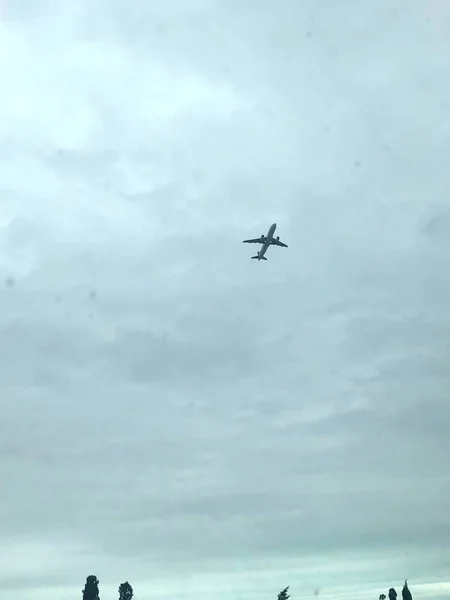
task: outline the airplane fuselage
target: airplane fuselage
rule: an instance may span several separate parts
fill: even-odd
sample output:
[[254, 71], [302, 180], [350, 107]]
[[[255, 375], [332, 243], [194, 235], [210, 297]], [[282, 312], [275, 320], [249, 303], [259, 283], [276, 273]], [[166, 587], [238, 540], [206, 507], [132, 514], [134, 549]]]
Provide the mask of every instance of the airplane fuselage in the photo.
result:
[[258, 254], [258, 256], [262, 258], [271, 244], [276, 227], [276, 223], [273, 223], [269, 229], [267, 234], [265, 243], [262, 245], [261, 249]]
[[251, 259], [262, 260], [266, 261], [265, 253], [270, 246], [275, 246], [287, 248], [288, 246], [283, 242], [281, 242], [279, 236], [274, 239], [274, 234], [277, 226], [274, 222], [270, 227], [266, 235], [262, 234], [259, 238], [255, 238], [243, 240], [243, 243], [257, 244], [261, 244], [260, 250], [255, 254], [257, 255], [251, 257]]

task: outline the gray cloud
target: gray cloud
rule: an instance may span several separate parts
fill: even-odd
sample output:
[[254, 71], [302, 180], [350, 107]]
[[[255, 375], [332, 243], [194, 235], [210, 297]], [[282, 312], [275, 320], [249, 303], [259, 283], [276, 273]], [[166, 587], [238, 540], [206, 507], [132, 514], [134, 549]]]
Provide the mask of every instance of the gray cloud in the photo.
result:
[[[2, 10], [0, 53], [1, 96], [0, 173], [1, 210], [0, 379], [3, 411], [0, 429], [2, 548], [0, 582], [7, 589], [31, 600], [77, 596], [89, 572], [99, 575], [103, 597], [116, 597], [119, 582], [129, 579], [141, 599], [176, 595], [252, 599], [290, 585], [293, 596], [374, 597], [408, 577], [418, 596], [429, 599], [448, 596], [449, 576], [445, 562], [448, 435], [449, 287], [447, 276], [449, 111], [447, 9], [442, 3], [399, 2], [388, 6], [350, 1], [318, 8], [315, 3], [193, 0], [155, 3], [93, 2], [15, 2]], [[289, 249], [272, 249], [267, 264], [255, 264], [241, 239], [262, 234], [274, 220]]]

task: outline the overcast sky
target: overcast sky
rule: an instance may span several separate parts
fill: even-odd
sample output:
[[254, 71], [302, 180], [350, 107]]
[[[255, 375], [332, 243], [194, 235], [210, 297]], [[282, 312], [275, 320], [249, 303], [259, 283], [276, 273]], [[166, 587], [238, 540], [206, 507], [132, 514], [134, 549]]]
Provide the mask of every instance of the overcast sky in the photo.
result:
[[[450, 6], [446, 0], [76, 0], [3, 0], [0, 13], [0, 394], [3, 410], [0, 425], [0, 587], [22, 600], [76, 600], [89, 573], [99, 576], [102, 600], [114, 600], [120, 583], [129, 579], [139, 600], [272, 600], [288, 584], [294, 600], [319, 595], [331, 599], [376, 598], [408, 577], [415, 599], [449, 597], [450, 391]], [[287, 248], [269, 248], [266, 263], [250, 260], [257, 247], [241, 244], [244, 238], [261, 236], [274, 221]]]

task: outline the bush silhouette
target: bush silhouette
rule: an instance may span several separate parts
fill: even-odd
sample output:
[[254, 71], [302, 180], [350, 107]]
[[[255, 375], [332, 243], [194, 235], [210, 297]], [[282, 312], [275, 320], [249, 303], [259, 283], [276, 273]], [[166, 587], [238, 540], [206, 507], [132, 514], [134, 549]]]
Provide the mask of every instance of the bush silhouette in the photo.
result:
[[89, 575], [86, 580], [85, 587], [83, 591], [83, 600], [100, 600], [99, 591], [99, 581], [95, 575]]

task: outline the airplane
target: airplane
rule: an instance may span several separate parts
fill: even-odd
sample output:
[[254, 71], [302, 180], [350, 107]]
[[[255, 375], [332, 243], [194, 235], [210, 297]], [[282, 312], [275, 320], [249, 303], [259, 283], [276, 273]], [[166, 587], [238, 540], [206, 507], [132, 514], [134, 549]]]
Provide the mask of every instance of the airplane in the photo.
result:
[[268, 260], [264, 255], [270, 245], [276, 245], [282, 247], [289, 247], [281, 241], [278, 235], [275, 239], [273, 236], [277, 225], [273, 223], [270, 228], [266, 237], [263, 233], [260, 238], [249, 239], [247, 240], [243, 240], [243, 243], [258, 243], [262, 244], [261, 250], [257, 251], [256, 255], [251, 257], [252, 259], [263, 260]]

